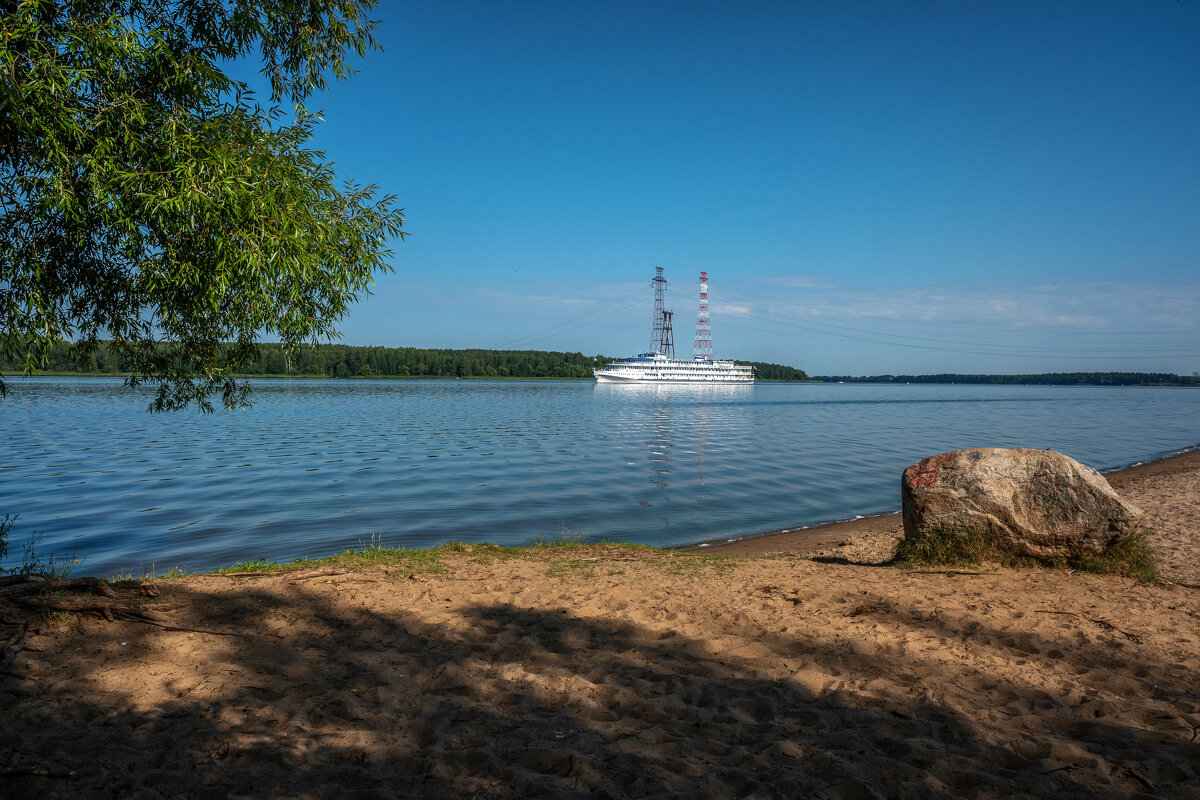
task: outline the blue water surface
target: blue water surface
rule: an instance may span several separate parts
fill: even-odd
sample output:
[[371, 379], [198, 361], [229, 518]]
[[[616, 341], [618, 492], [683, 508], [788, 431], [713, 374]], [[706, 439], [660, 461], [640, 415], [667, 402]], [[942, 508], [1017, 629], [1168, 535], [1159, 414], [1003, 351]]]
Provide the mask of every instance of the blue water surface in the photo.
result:
[[453, 541], [522, 545], [564, 534], [665, 546], [741, 537], [899, 509], [899, 477], [905, 466], [937, 452], [976, 446], [1053, 448], [1103, 471], [1200, 445], [1200, 391], [1188, 388], [815, 384], [760, 384], [750, 387], [626, 386], [577, 381], [254, 380], [253, 409], [238, 412], [149, 414], [147, 393], [125, 388], [119, 379], [41, 377], [14, 381], [14, 392], [0, 402], [0, 514], [18, 514], [6, 566], [19, 563], [22, 543], [37, 530], [42, 551], [86, 553], [85, 573], [103, 575], [175, 567], [198, 571], [243, 560], [318, 557], [380, 539], [385, 546], [425, 547]]

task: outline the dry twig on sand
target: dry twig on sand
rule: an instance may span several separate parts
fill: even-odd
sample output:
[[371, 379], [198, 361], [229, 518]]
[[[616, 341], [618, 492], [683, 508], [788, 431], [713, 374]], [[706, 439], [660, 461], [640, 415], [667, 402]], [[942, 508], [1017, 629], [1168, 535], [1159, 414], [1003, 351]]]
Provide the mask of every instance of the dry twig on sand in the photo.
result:
[[324, 568], [298, 573], [294, 573], [288, 577], [288, 582], [291, 583], [318, 577], [331, 576], [347, 574], [350, 570], [343, 568]]
[[1073, 612], [1066, 611], [1037, 609], [1035, 613], [1053, 614], [1058, 615], [1071, 616], [1080, 619], [1086, 619], [1106, 631], [1112, 631], [1120, 634], [1133, 643], [1141, 643], [1141, 637], [1136, 634], [1122, 630], [1106, 620], [1099, 618], [1089, 618]]

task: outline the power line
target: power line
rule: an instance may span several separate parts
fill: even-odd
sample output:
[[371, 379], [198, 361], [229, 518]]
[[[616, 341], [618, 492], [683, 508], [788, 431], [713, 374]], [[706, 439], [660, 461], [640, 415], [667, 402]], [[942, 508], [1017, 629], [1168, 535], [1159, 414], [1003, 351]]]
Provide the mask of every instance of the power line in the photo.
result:
[[517, 344], [530, 344], [567, 333], [580, 331], [594, 326], [642, 302], [642, 290], [640, 290], [612, 303], [601, 306], [579, 317], [574, 317], [499, 345], [496, 349], [505, 349]]
[[[1170, 335], [1170, 332], [1140, 330], [1136, 331], [1112, 330], [1085, 331], [1059, 328], [1052, 326], [1021, 327], [975, 324], [956, 322], [931, 322], [924, 320], [897, 320], [896, 324], [903, 325], [906, 329], [925, 328], [936, 330], [943, 330], [947, 328], [956, 328], [968, 331], [978, 331], [981, 336], [990, 333], [999, 333], [1010, 335], [1043, 336], [1049, 334], [1060, 336], [1073, 336], [1095, 338], [1103, 336], [1138, 337]], [[852, 326], [842, 325], [832, 322], [821, 322], [825, 326], [861, 333], [919, 339], [923, 337], [897, 333], [866, 326]], [[777, 305], [780, 300], [752, 294], [739, 290], [733, 290], [728, 293], [748, 301], [756, 301], [769, 307]]]
[[[879, 340], [833, 332], [827, 332], [801, 325], [792, 325], [827, 338], [842, 339], [880, 345], [931, 351], [979, 355], [1020, 357], [1027, 358], [1064, 359], [1070, 358], [1085, 359], [1112, 359], [1115, 355], [1110, 351], [1104, 355], [1091, 355], [1067, 353], [1034, 353], [1014, 351], [1002, 352], [991, 350], [982, 350], [942, 347]], [[1155, 355], [1130, 355], [1118, 354], [1123, 358], [1142, 360], [1189, 357], [1200, 357], [1200, 352], [1180, 352]], [[738, 328], [776, 335], [802, 336], [799, 332], [771, 330], [722, 321], [722, 326]]]

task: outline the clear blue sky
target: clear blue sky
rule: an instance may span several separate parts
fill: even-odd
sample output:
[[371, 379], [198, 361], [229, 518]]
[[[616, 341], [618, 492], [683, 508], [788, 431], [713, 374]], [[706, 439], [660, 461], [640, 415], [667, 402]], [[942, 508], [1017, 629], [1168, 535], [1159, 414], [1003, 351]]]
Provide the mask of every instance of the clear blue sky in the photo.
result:
[[711, 273], [713, 347], [719, 357], [787, 363], [817, 374], [1200, 370], [1200, 1], [1104, 2], [466, 2], [383, 3], [377, 36], [385, 50], [357, 63], [361, 73], [313, 100], [326, 113], [315, 142], [348, 178], [381, 186], [406, 208], [410, 238], [395, 245], [394, 272], [342, 324], [345, 343], [429, 347], [529, 348], [627, 356], [649, 345], [653, 267], [665, 267], [680, 350], [691, 352], [699, 270]]

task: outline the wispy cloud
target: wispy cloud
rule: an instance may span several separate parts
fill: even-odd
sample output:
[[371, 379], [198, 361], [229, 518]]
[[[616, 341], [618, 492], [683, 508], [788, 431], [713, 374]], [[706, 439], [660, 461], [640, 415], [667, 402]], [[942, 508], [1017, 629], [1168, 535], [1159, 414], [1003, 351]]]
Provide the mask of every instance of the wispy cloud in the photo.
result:
[[753, 307], [747, 304], [712, 303], [711, 306], [712, 313], [724, 315], [739, 316], [751, 315], [754, 311]]

